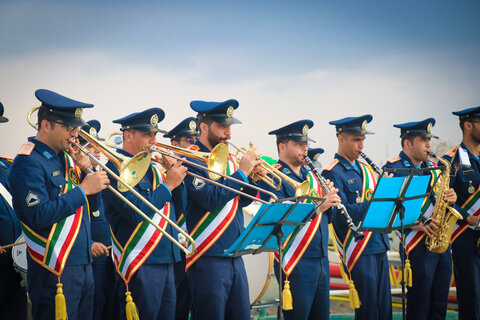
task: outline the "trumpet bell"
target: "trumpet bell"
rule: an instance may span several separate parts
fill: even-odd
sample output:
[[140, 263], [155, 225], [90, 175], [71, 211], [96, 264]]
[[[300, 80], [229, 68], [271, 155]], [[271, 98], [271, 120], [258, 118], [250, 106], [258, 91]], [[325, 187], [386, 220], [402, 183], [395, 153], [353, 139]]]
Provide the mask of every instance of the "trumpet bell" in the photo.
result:
[[[123, 163], [125, 163], [120, 170], [119, 175], [123, 182], [124, 182], [133, 188], [137, 184], [138, 184], [147, 172], [150, 165], [151, 160], [151, 156], [148, 152], [144, 151], [138, 153], [132, 158], [126, 162], [128, 158], [124, 159]], [[121, 192], [125, 192], [130, 189], [121, 182], [120, 181], [117, 185], [118, 190]]]
[[292, 182], [296, 182], [292, 180], [290, 183], [290, 181], [286, 181], [289, 182], [295, 189], [295, 197], [310, 195], [310, 185], [309, 181], [305, 181], [301, 183], [296, 184], [292, 184]]
[[[208, 157], [207, 162], [207, 167], [212, 170], [221, 173], [225, 173], [228, 165], [229, 154], [229, 150], [226, 144], [221, 143], [216, 146], [212, 151]], [[212, 172], [208, 172], [209, 178], [213, 180], [217, 180], [221, 178], [221, 176], [216, 174]]]

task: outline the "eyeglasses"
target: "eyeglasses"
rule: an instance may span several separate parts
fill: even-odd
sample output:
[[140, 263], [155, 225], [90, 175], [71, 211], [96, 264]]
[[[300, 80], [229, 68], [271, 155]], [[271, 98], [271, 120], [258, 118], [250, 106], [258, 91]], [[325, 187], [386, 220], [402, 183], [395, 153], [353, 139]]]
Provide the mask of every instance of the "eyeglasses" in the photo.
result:
[[59, 124], [66, 128], [67, 132], [72, 132], [80, 128], [77, 126], [69, 126], [67, 125], [63, 122], [51, 120], [50, 122], [53, 123], [51, 122], [58, 124]]
[[183, 137], [179, 139], [175, 139], [174, 141], [177, 141], [179, 143], [183, 140], [190, 144], [194, 144], [196, 139], [195, 137]]

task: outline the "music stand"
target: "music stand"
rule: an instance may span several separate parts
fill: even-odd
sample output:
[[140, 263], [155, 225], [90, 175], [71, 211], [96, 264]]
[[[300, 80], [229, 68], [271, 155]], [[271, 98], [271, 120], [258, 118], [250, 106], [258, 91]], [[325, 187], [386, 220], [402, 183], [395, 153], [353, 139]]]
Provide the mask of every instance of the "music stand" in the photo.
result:
[[[295, 198], [288, 198], [278, 200], [274, 203], [263, 204], [252, 220], [239, 237], [223, 255], [237, 257], [246, 254], [258, 254], [264, 252], [278, 252], [279, 256], [279, 300], [278, 319], [283, 319], [282, 306], [283, 301], [282, 296], [282, 254], [283, 252], [282, 245], [289, 236], [295, 231], [297, 227], [302, 227], [314, 215], [317, 208], [322, 204], [325, 199], [321, 198], [305, 196]], [[301, 203], [307, 199], [316, 201], [316, 203]]]
[[[371, 200], [369, 201], [367, 209], [359, 227], [360, 231], [375, 231], [385, 233], [389, 233], [394, 230], [400, 230], [402, 242], [404, 237], [404, 227], [413, 226], [420, 218], [422, 214], [422, 207], [425, 199], [431, 195], [431, 190], [427, 191], [431, 177], [431, 175], [422, 175], [425, 171], [442, 170], [445, 168], [433, 167], [427, 168], [398, 169], [390, 168], [385, 168], [383, 172], [388, 173], [403, 172], [405, 176], [389, 177], [381, 176]], [[406, 318], [405, 301], [405, 280], [404, 267], [405, 261], [403, 247], [400, 251], [402, 271], [402, 315], [404, 320]]]

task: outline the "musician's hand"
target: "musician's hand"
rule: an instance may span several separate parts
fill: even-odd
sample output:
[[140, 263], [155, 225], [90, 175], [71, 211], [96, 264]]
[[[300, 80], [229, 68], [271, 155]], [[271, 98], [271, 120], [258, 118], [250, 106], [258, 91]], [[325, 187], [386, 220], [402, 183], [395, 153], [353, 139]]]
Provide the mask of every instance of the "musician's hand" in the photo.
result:
[[[334, 183], [328, 179], [325, 179], [326, 184], [327, 184], [329, 189], [331, 190], [334, 189]], [[326, 195], [327, 193], [325, 189], [323, 187], [322, 189], [322, 195]]]
[[83, 191], [87, 196], [93, 194], [100, 192], [102, 190], [107, 188], [110, 183], [106, 172], [104, 171], [96, 171], [98, 172], [89, 173], [87, 174], [80, 185], [79, 185]]
[[6, 253], [6, 251], [1, 245], [0, 248], [0, 255]]
[[338, 189], [332, 187], [330, 192], [323, 197], [325, 197], [325, 201], [320, 205], [319, 210], [320, 212], [324, 212], [333, 207], [335, 207], [341, 204], [341, 199], [339, 195], [338, 197]]
[[424, 232], [426, 235], [427, 236], [431, 238], [435, 235], [436, 237], [438, 234], [440, 225], [439, 224], [437, 220], [433, 219], [432, 219], [430, 223], [426, 226], [421, 222], [418, 225], [411, 227], [412, 229], [417, 231]]
[[474, 226], [476, 226], [478, 223], [479, 222], [480, 216], [469, 215], [466, 219], [466, 221], [469, 225]]
[[456, 193], [453, 188], [449, 188], [451, 189], [446, 190], [444, 197], [444, 200], [448, 202], [449, 205], [451, 205], [455, 204], [457, 200], [457, 196]]
[[106, 254], [108, 257], [109, 255], [109, 251], [105, 245], [99, 242], [94, 242], [91, 247], [91, 252], [93, 257], [96, 258], [104, 254]]
[[187, 168], [183, 166], [181, 162], [177, 161], [167, 172], [166, 174], [165, 185], [170, 189], [168, 190], [172, 191], [182, 183], [187, 173]]
[[164, 168], [167, 170], [168, 170], [174, 166], [177, 162], [177, 160], [171, 157], [163, 155], [161, 156], [157, 154], [155, 154], [154, 157], [155, 160], [159, 162], [162, 166]]
[[257, 158], [259, 155], [255, 147], [254, 149], [248, 150], [242, 158], [240, 159], [239, 164], [239, 169], [247, 176], [249, 176], [252, 172], [255, 166], [262, 163], [262, 160]]
[[253, 169], [251, 173], [252, 180], [255, 182], [256, 182], [262, 177], [263, 177], [267, 176], [268, 172], [266, 168], [261, 164], [257, 164]]

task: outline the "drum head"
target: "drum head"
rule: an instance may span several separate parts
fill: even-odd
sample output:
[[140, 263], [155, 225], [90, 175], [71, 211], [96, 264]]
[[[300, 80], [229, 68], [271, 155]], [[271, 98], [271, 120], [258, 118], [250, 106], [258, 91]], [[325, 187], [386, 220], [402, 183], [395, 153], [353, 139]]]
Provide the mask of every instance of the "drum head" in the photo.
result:
[[[12, 257], [15, 269], [22, 272], [27, 272], [27, 246], [24, 242], [24, 244], [17, 245], [13, 247], [12, 248]], [[23, 234], [15, 241], [18, 242], [25, 241]]]

